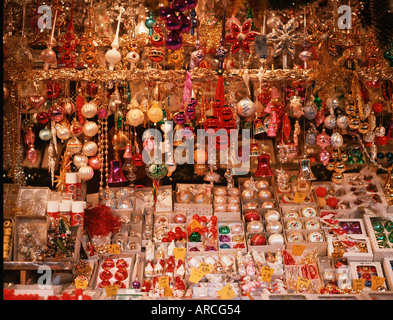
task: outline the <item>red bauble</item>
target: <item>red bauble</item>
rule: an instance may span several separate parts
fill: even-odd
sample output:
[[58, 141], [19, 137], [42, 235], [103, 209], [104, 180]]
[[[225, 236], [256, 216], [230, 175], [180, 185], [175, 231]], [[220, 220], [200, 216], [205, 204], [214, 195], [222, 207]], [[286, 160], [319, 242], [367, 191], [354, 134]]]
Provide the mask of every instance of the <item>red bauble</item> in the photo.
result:
[[253, 245], [264, 245], [266, 244], [266, 240], [265, 236], [259, 234], [255, 234], [250, 240], [250, 244]]
[[108, 270], [103, 270], [100, 274], [100, 279], [104, 281], [106, 280], [110, 280], [108, 279], [112, 278], [112, 273]]
[[377, 145], [382, 146], [384, 146], [388, 143], [388, 139], [389, 140], [387, 136], [381, 136], [383, 137], [378, 137], [376, 140]]
[[327, 205], [333, 209], [337, 207], [338, 202], [337, 198], [333, 197], [330, 197], [327, 201]]
[[114, 267], [115, 265], [114, 261], [112, 259], [108, 258], [106, 258], [103, 262], [102, 267], [104, 270], [108, 270]]
[[246, 222], [255, 221], [259, 221], [261, 218], [259, 214], [256, 210], [249, 210], [245, 213], [244, 217], [246, 221]]
[[326, 196], [327, 192], [327, 190], [323, 187], [317, 187], [315, 191], [317, 196], [323, 198]]
[[119, 289], [126, 289], [126, 285], [121, 281], [116, 281], [115, 280], [114, 285], [117, 285]]
[[376, 104], [375, 102], [372, 106], [372, 108], [375, 113], [379, 113], [382, 112], [383, 108], [382, 104], [376, 102]]
[[128, 263], [123, 259], [119, 259], [116, 263], [116, 267], [120, 269], [120, 268], [124, 268], [123, 269], [128, 267]]
[[139, 153], [137, 153], [133, 155], [132, 160], [135, 165], [139, 167], [140, 166], [142, 166], [143, 162], [143, 158], [141, 154]]
[[112, 285], [111, 284], [111, 282], [107, 280], [103, 280], [99, 285], [100, 288], [104, 288], [104, 287]]
[[115, 277], [116, 280], [120, 281], [124, 281], [126, 278], [127, 280], [128, 274], [127, 270], [123, 268], [119, 268], [116, 272], [114, 277]]

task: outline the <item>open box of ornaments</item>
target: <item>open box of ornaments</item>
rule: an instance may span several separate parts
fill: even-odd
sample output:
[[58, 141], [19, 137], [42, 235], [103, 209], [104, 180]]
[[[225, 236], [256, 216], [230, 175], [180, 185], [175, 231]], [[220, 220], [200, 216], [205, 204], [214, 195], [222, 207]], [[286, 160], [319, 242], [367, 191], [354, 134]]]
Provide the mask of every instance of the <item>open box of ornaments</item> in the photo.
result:
[[174, 241], [177, 243], [181, 242], [185, 244], [187, 240], [186, 225], [186, 212], [163, 212], [154, 214], [154, 220], [153, 241], [156, 243], [164, 242], [167, 243]]
[[313, 182], [312, 186], [314, 195], [320, 211], [322, 217], [325, 216], [331, 216], [335, 218], [353, 218], [355, 212], [357, 208], [353, 203], [354, 197], [352, 193], [348, 193], [345, 187], [341, 185], [337, 185], [332, 183], [320, 182]]
[[82, 283], [85, 282], [89, 288], [93, 288], [96, 275], [98, 267], [98, 260], [96, 259], [80, 259], [75, 265], [73, 268], [72, 272], [73, 278], [74, 276], [73, 283], [69, 286], [74, 288], [78, 287], [78, 283]]
[[112, 188], [104, 189], [103, 192], [102, 203], [109, 207], [113, 209], [124, 209], [133, 210], [135, 203], [135, 192], [133, 188], [126, 187], [116, 188], [110, 187]]
[[119, 217], [121, 221], [120, 231], [112, 237], [111, 244], [119, 244], [121, 248], [121, 253], [127, 253], [140, 252], [142, 247], [142, 236], [143, 222], [142, 211], [134, 209], [117, 209], [113, 210], [115, 216]]
[[363, 290], [367, 292], [368, 291], [386, 291], [386, 281], [381, 285], [383, 286], [378, 286], [373, 288], [372, 282], [373, 276], [384, 278], [383, 270], [380, 262], [358, 262], [353, 261], [349, 263], [351, 272], [351, 276], [352, 280], [357, 279], [365, 279], [365, 284]]
[[206, 184], [177, 184], [176, 187], [174, 207], [174, 211], [185, 211], [189, 215], [197, 214], [202, 215], [213, 215], [212, 193], [212, 189], [210, 185]]
[[[255, 300], [265, 294], [283, 294], [287, 293], [286, 285], [284, 279], [284, 267], [282, 253], [280, 250], [275, 251], [259, 252], [255, 250], [251, 250], [251, 252], [243, 253], [245, 252], [237, 252], [236, 257], [237, 272], [241, 278], [240, 283], [243, 299], [247, 299], [250, 294]], [[264, 281], [261, 277], [261, 272], [263, 267], [272, 268], [274, 271], [270, 280], [271, 281]]]
[[321, 293], [337, 294], [342, 293], [349, 293], [352, 288], [352, 284], [351, 271], [349, 265], [349, 261], [345, 258], [338, 258], [318, 257], [317, 261], [321, 279], [322, 279], [323, 283], [323, 287]]
[[133, 257], [129, 255], [112, 255], [114, 256], [109, 256], [100, 260], [99, 265], [97, 272], [97, 276], [95, 284], [95, 288], [104, 288], [111, 285], [118, 285], [118, 288], [121, 289], [129, 288], [130, 284], [131, 272], [133, 265]]
[[3, 217], [10, 217], [14, 216], [15, 211], [17, 208], [18, 201], [18, 197], [20, 190], [21, 186], [18, 184], [5, 184], [4, 182], [3, 187]]
[[240, 192], [238, 188], [215, 187], [213, 190], [213, 210], [214, 214], [221, 220], [228, 220], [241, 219], [241, 205]]
[[240, 194], [243, 206], [248, 203], [254, 203], [258, 204], [258, 208], [263, 208], [268, 209], [273, 208], [278, 206], [276, 196], [274, 190], [274, 179], [271, 177], [265, 177], [261, 178], [257, 177], [252, 177], [250, 178], [239, 178]]
[[158, 187], [157, 194], [157, 201], [154, 205], [154, 196], [152, 187], [148, 187], [137, 189], [135, 191], [135, 205], [136, 209], [140, 209], [144, 207], [151, 207], [155, 206], [156, 212], [160, 212], [173, 211], [173, 191], [171, 185], [164, 185]]
[[217, 217], [213, 215], [201, 215], [195, 214], [191, 216], [189, 215], [187, 216], [186, 229], [188, 238], [187, 239], [187, 251], [190, 252], [218, 251], [218, 240]]
[[329, 257], [337, 256], [346, 258], [349, 261], [373, 261], [374, 256], [370, 242], [368, 237], [361, 236], [357, 235], [348, 235], [346, 234], [344, 235], [329, 236], [327, 239], [328, 243], [328, 247], [327, 252]]
[[343, 218], [339, 219], [324, 217], [320, 219], [320, 221], [323, 229], [327, 237], [336, 235], [340, 235], [344, 234], [351, 235], [367, 237], [368, 235], [363, 219], [355, 219]]
[[188, 297], [197, 300], [203, 300], [207, 299], [212, 300], [219, 300], [218, 291], [219, 291], [229, 284], [234, 292], [235, 296], [232, 300], [241, 300], [241, 290], [238, 282], [217, 282], [213, 283], [209, 282], [200, 282], [197, 284], [191, 284], [189, 288], [192, 292], [192, 296]]
[[[311, 182], [308, 180], [300, 179], [295, 181], [283, 183], [276, 183], [276, 193], [278, 201], [282, 204], [289, 204], [287, 205], [300, 204], [309, 205], [315, 203], [315, 199], [312, 193]], [[304, 196], [301, 200], [301, 202], [296, 198], [297, 194], [304, 194]]]
[[18, 206], [18, 210], [20, 210], [23, 215], [45, 215], [47, 208], [47, 202], [49, 199], [50, 189], [46, 187], [21, 187], [19, 190], [18, 201], [17, 199]]
[[393, 221], [380, 217], [368, 215], [364, 215], [363, 217], [366, 228], [367, 229], [371, 244], [374, 254], [374, 260], [379, 261], [386, 257], [393, 257]]
[[350, 193], [354, 196], [351, 205], [355, 206], [359, 208], [369, 207], [371, 205], [378, 205], [387, 208], [388, 206], [386, 199], [385, 193], [382, 187], [381, 178], [376, 175], [375, 172], [370, 172], [361, 170], [360, 173], [352, 173], [344, 174], [344, 178], [343, 185], [345, 185], [347, 193]]
[[196, 252], [187, 255], [186, 260], [186, 280], [188, 285], [191, 285], [193, 283], [189, 279], [192, 272], [193, 268], [197, 269], [200, 268], [201, 264], [206, 264], [210, 265], [210, 272], [206, 272], [200, 281], [201, 282], [208, 282], [212, 283], [223, 282], [227, 281], [232, 275], [236, 273], [235, 255], [231, 253], [232, 254], [220, 253], [212, 253], [207, 255], [200, 254]]
[[219, 252], [225, 253], [234, 252], [238, 250], [247, 251], [247, 247], [246, 243], [244, 221], [242, 220], [231, 220], [221, 221], [219, 218], [218, 226], [218, 230]]
[[[266, 209], [264, 208], [252, 208], [244, 210], [244, 218], [246, 229], [246, 233], [248, 248], [250, 251], [253, 247], [256, 250], [261, 251], [276, 250], [284, 246], [283, 227], [280, 214], [277, 208]], [[249, 208], [247, 203], [245, 207]]]

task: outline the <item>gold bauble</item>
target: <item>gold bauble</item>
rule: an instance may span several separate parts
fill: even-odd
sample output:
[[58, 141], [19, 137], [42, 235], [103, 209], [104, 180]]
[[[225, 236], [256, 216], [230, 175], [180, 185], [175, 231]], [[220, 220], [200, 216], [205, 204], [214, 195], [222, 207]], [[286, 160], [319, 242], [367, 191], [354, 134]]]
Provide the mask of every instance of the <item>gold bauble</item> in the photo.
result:
[[342, 174], [343, 173], [333, 172], [332, 177], [331, 179], [333, 183], [339, 184], [343, 182], [344, 178]]
[[354, 130], [358, 129], [360, 126], [360, 120], [358, 118], [354, 117], [352, 117], [349, 122], [349, 127]]
[[334, 171], [338, 173], [344, 173], [346, 168], [344, 162], [342, 161], [338, 161], [340, 162], [335, 163], [334, 167]]
[[371, 129], [370, 124], [366, 122], [362, 122], [359, 127], [358, 130], [361, 134], [365, 134], [369, 132]]
[[345, 112], [348, 114], [352, 114], [355, 110], [355, 107], [353, 105], [349, 105], [345, 108]]
[[332, 171], [334, 170], [334, 166], [335, 162], [332, 160], [331, 160], [327, 163], [326, 168], [327, 170]]
[[204, 164], [195, 164], [194, 167], [195, 174], [200, 175], [198, 176], [202, 176], [206, 174], [208, 170], [208, 166]]

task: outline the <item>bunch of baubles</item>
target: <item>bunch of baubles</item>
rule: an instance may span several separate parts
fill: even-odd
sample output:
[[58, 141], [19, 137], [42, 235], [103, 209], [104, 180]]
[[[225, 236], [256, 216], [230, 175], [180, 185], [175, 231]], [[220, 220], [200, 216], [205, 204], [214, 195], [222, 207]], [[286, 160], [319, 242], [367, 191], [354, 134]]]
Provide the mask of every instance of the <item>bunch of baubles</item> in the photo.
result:
[[339, 202], [339, 196], [336, 196], [337, 192], [333, 192], [332, 189], [328, 189], [324, 186], [320, 186], [315, 189], [315, 192], [317, 199], [316, 198], [319, 207], [321, 208], [325, 208], [327, 207], [332, 210], [338, 209], [342, 210], [348, 208], [346, 204], [344, 203]]
[[186, 204], [192, 203], [197, 204], [207, 204], [211, 203], [210, 201], [210, 197], [203, 191], [197, 191], [195, 195], [193, 195], [193, 191], [191, 187], [186, 189], [181, 189], [176, 192], [176, 201], [177, 203]]
[[240, 207], [240, 203], [239, 190], [236, 188], [229, 188], [217, 187], [213, 192], [214, 196], [213, 201], [214, 208], [214, 212], [240, 212], [241, 208]]

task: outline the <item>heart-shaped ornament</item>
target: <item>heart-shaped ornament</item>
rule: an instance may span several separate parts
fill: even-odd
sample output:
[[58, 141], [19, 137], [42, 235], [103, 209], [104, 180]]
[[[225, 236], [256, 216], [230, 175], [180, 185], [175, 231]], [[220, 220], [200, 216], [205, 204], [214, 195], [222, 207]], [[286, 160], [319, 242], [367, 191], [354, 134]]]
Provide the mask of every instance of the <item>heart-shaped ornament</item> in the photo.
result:
[[44, 104], [45, 100], [46, 99], [42, 96], [38, 95], [34, 95], [29, 97], [28, 102], [29, 105], [37, 110]]

